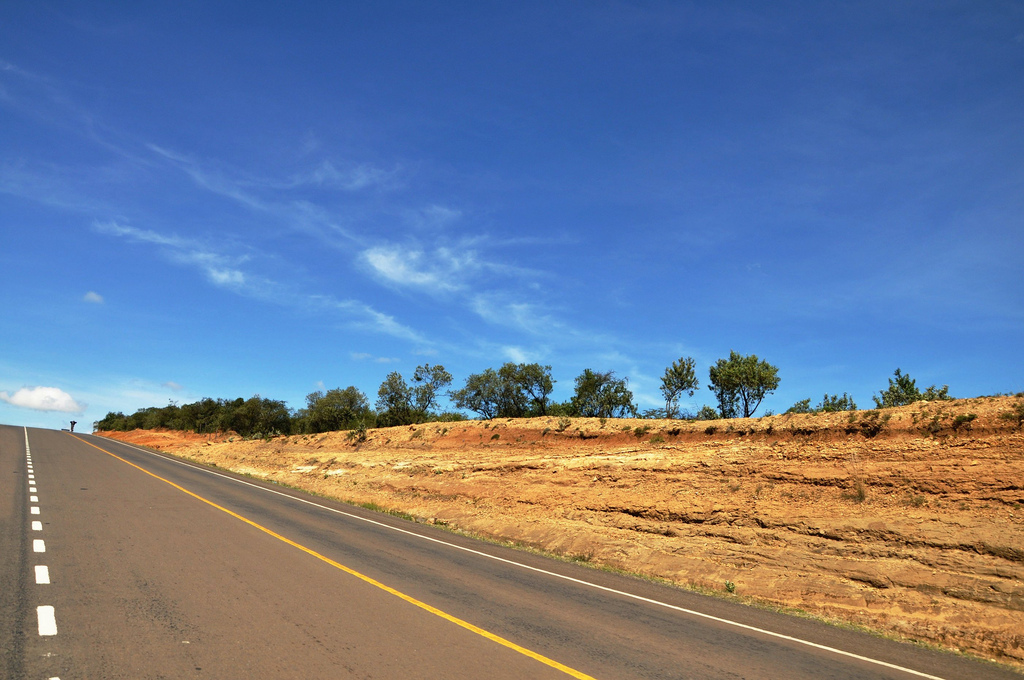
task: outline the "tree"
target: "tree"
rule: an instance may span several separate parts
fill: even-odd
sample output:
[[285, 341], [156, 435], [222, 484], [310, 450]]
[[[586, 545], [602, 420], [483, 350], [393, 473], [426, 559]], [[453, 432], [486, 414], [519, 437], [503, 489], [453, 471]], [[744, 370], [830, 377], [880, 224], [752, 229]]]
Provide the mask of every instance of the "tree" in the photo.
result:
[[412, 390], [398, 371], [389, 373], [379, 388], [376, 406], [378, 414], [378, 424], [385, 427], [411, 424], [415, 421]]
[[93, 423], [93, 429], [97, 431], [126, 431], [128, 428], [128, 417], [121, 412], [108, 412], [104, 418]]
[[894, 378], [888, 378], [889, 385], [887, 389], [879, 394], [872, 397], [877, 408], [886, 408], [906, 405], [923, 400], [947, 400], [951, 398], [948, 394], [948, 385], [938, 389], [935, 385], [930, 386], [922, 393], [916, 386], [916, 381], [907, 374], [902, 373], [898, 367], [894, 373]]
[[633, 401], [633, 394], [628, 388], [628, 379], [617, 379], [613, 372], [599, 373], [588, 368], [575, 379], [575, 393], [570, 402], [570, 408], [573, 415], [580, 417], [622, 417], [635, 416], [637, 411]]
[[498, 417], [515, 418], [546, 415], [548, 411], [548, 398], [553, 388], [553, 381], [550, 376], [551, 367], [537, 364], [519, 364], [507, 362], [496, 371], [490, 368], [481, 373], [469, 375], [463, 388], [453, 391], [449, 395], [456, 407], [473, 411], [488, 419]]
[[223, 407], [221, 402], [210, 398], [205, 398], [194, 403], [184, 404], [181, 408], [181, 416], [182, 428], [202, 434], [216, 432]]
[[743, 356], [731, 350], [729, 359], [720, 359], [709, 370], [709, 387], [718, 399], [721, 416], [727, 418], [738, 417], [741, 412], [743, 417], [751, 417], [765, 396], [777, 389], [780, 381], [777, 368], [753, 355]]
[[431, 412], [436, 408], [438, 393], [452, 383], [452, 375], [441, 365], [431, 366], [428, 364], [417, 367], [412, 378], [413, 382], [411, 392], [414, 408], [422, 419], [426, 419]]
[[269, 436], [280, 434], [289, 434], [291, 429], [291, 415], [284, 402], [263, 398], [257, 394], [241, 403], [231, 413], [229, 417], [229, 428], [244, 437]]
[[221, 407], [218, 415], [216, 427], [216, 431], [224, 432], [232, 429], [232, 421], [235, 413], [246, 401], [240, 397], [233, 400], [217, 400]]
[[554, 382], [551, 377], [551, 365], [543, 366], [537, 363], [524, 364], [505, 363], [498, 371], [505, 384], [506, 395], [511, 406], [514, 403], [516, 409], [520, 411], [522, 416], [547, 416], [549, 396], [553, 389]]
[[464, 387], [449, 393], [450, 399], [457, 408], [470, 410], [489, 420], [498, 415], [501, 398], [502, 382], [500, 375], [493, 369], [487, 368], [483, 373], [468, 375]]
[[370, 413], [369, 405], [365, 394], [352, 385], [344, 389], [336, 388], [326, 392], [318, 391], [306, 395], [307, 406], [304, 412], [304, 428], [307, 432], [314, 433], [351, 429], [361, 424], [365, 425]]
[[844, 392], [841, 396], [835, 395], [824, 394], [823, 399], [817, 406], [815, 410], [819, 412], [831, 412], [850, 411], [857, 410], [857, 405], [849, 395]]
[[665, 412], [665, 418], [676, 418], [678, 413], [678, 399], [684, 393], [688, 393], [691, 397], [699, 386], [699, 382], [694, 371], [695, 363], [693, 359], [688, 357], [682, 357], [667, 368], [662, 378], [661, 391], [666, 401]]

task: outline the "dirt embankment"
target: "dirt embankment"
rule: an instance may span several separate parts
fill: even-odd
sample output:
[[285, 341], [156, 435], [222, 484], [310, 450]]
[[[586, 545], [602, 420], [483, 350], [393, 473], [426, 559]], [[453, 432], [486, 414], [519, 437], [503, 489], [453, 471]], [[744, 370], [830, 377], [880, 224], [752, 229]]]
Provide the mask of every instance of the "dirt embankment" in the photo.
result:
[[514, 541], [601, 564], [790, 607], [1024, 666], [1024, 433], [1015, 413], [1023, 399], [995, 397], [919, 404], [888, 410], [698, 422], [543, 418], [431, 424], [369, 431], [362, 442], [343, 432], [242, 442], [238, 437], [139, 431], [110, 436], [354, 502], [370, 502], [481, 535]]

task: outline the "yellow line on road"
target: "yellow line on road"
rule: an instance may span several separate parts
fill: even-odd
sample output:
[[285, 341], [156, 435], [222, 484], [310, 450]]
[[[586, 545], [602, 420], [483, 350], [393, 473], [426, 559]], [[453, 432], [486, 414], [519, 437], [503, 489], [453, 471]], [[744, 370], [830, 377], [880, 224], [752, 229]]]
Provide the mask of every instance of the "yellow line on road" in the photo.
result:
[[174, 483], [73, 434], [67, 433], [72, 437], [142, 472], [267, 534], [367, 583], [454, 624], [580, 680], [596, 680], [595, 678], [528, 649], [414, 598], [331, 559], [313, 550], [287, 538], [249, 519]]

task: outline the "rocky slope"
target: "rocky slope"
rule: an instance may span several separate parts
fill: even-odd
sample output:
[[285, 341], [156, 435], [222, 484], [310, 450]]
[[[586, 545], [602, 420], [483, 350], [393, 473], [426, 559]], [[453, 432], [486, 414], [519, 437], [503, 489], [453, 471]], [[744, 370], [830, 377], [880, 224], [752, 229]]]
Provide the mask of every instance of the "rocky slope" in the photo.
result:
[[1020, 398], [994, 397], [918, 404], [894, 409], [697, 422], [544, 418], [432, 424], [369, 431], [361, 442], [347, 432], [243, 442], [238, 437], [138, 431], [111, 436], [355, 502], [369, 502], [480, 535], [518, 542], [584, 560], [805, 611], [1017, 664], [1024, 662], [1024, 409]]

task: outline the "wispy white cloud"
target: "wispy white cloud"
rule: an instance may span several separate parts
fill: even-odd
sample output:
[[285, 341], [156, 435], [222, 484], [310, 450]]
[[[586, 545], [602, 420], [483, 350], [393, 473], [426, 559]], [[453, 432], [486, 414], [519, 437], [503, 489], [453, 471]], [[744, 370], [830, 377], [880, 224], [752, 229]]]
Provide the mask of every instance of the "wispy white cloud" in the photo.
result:
[[447, 227], [461, 220], [463, 213], [460, 209], [437, 204], [432, 204], [425, 207], [409, 210], [404, 213], [405, 220], [412, 226], [419, 229], [430, 230]]
[[388, 245], [367, 249], [361, 255], [362, 261], [367, 264], [375, 275], [386, 282], [401, 286], [421, 288], [431, 293], [456, 291], [464, 287], [464, 278], [473, 271], [478, 269], [474, 253], [470, 252], [459, 255], [447, 248], [439, 248], [429, 253], [422, 250], [394, 245]]
[[397, 358], [378, 356], [368, 353], [360, 353], [353, 352], [350, 355], [353, 360], [358, 361], [367, 361], [384, 364], [389, 363], [395, 363], [401, 361]]
[[218, 252], [211, 247], [193, 240], [112, 222], [98, 222], [93, 225], [99, 232], [142, 243], [163, 247], [172, 262], [198, 268], [211, 283], [241, 295], [266, 302], [309, 312], [326, 310], [342, 314], [352, 328], [385, 334], [419, 343], [426, 343], [423, 336], [397, 321], [394, 317], [356, 300], [341, 300], [329, 295], [302, 293], [265, 277], [244, 271], [241, 266], [249, 257], [228, 256]]
[[181, 391], [183, 388], [183, 386], [176, 382], [172, 381], [169, 381], [162, 383], [162, 387], [165, 387], [175, 391]]
[[51, 411], [71, 413], [81, 413], [87, 408], [87, 404], [79, 403], [68, 393], [56, 387], [35, 386], [37, 387], [24, 387], [11, 394], [5, 391], [0, 392], [0, 400], [17, 407], [41, 411]]
[[502, 349], [502, 353], [511, 361], [517, 363], [531, 363], [529, 355], [522, 348], [515, 346], [507, 346]]
[[401, 169], [386, 170], [372, 165], [352, 163], [345, 164], [340, 168], [328, 160], [324, 160], [312, 170], [294, 175], [288, 182], [275, 182], [268, 180], [261, 183], [265, 186], [284, 189], [298, 188], [311, 185], [322, 188], [339, 190], [349, 192], [373, 188], [387, 188], [395, 184]]
[[484, 320], [494, 324], [505, 326], [536, 335], [546, 335], [564, 328], [564, 324], [558, 321], [536, 304], [506, 299], [504, 295], [482, 293], [473, 297], [470, 304], [473, 311]]
[[243, 191], [238, 183], [219, 172], [205, 168], [186, 156], [153, 144], [146, 144], [147, 148], [161, 157], [169, 161], [192, 178], [199, 186], [211, 192], [231, 199], [255, 210], [264, 211], [268, 209], [268, 205], [263, 201], [247, 192]]
[[347, 164], [340, 168], [330, 161], [324, 161], [309, 171], [283, 179], [247, 176], [241, 172], [211, 167], [185, 155], [152, 143], [146, 145], [149, 150], [189, 176], [200, 188], [233, 201], [252, 211], [270, 215], [291, 229], [314, 236], [334, 247], [363, 243], [363, 239], [351, 229], [342, 225], [336, 217], [320, 206], [302, 198], [289, 197], [280, 193], [311, 186], [319, 188], [355, 192], [376, 188], [388, 188], [397, 184], [400, 168], [387, 170], [366, 164]]
[[94, 291], [88, 291], [83, 297], [83, 301], [95, 304], [103, 304], [104, 300], [103, 296], [98, 293]]
[[238, 266], [248, 258], [242, 257], [225, 256], [193, 240], [159, 233], [113, 222], [96, 222], [93, 227], [99, 232], [124, 238], [136, 242], [146, 243], [164, 247], [169, 258], [178, 263], [194, 266], [201, 270], [209, 281], [218, 286], [238, 290], [258, 284], [249, 277]]
[[392, 316], [379, 311], [364, 303], [353, 300], [339, 300], [332, 296], [318, 295], [313, 295], [305, 297], [305, 303], [312, 307], [342, 312], [348, 317], [351, 327], [361, 330], [381, 333], [416, 343], [427, 344], [426, 339], [421, 334], [402, 324]]
[[405, 245], [390, 243], [367, 248], [359, 256], [361, 261], [375, 278], [385, 283], [401, 287], [419, 289], [429, 294], [465, 292], [487, 286], [499, 288], [504, 284], [495, 281], [495, 277], [515, 283], [535, 279], [540, 275], [536, 272], [481, 258], [478, 250], [472, 247], [468, 241], [428, 249], [415, 244]]

